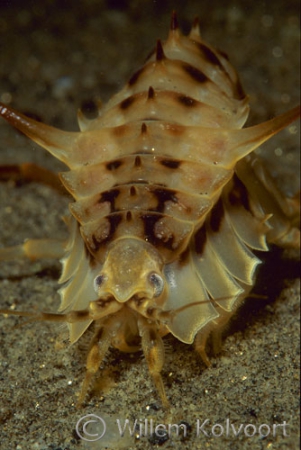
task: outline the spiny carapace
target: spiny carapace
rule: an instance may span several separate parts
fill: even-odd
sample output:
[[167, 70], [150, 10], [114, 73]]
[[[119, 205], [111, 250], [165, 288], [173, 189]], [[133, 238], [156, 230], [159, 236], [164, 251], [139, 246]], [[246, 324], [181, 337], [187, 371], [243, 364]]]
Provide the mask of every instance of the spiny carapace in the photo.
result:
[[[164, 359], [163, 336], [170, 333], [182, 342], [193, 345], [205, 363], [209, 364], [205, 349], [210, 334], [217, 343], [218, 336], [254, 285], [256, 268], [260, 261], [253, 251], [267, 251], [269, 242], [284, 247], [298, 247], [299, 231], [294, 224], [299, 211], [296, 203], [279, 192], [260, 160], [253, 152], [260, 145], [300, 116], [298, 107], [262, 124], [242, 129], [249, 112], [248, 102], [235, 71], [225, 55], [204, 42], [199, 32], [198, 21], [194, 21], [190, 35], [182, 36], [174, 12], [168, 37], [164, 43], [158, 41], [155, 50], [141, 69], [136, 72], [122, 90], [100, 109], [97, 119], [88, 120], [79, 112], [80, 132], [65, 132], [40, 123], [21, 114], [4, 104], [0, 105], [1, 116], [64, 163], [71, 170], [59, 174], [60, 181], [75, 200], [70, 206], [70, 216], [65, 219], [70, 232], [68, 241], [30, 240], [19, 246], [0, 250], [0, 259], [52, 257], [61, 259], [63, 267], [60, 283], [61, 306], [57, 314], [22, 312], [1, 309], [0, 313], [26, 316], [38, 320], [62, 321], [68, 323], [71, 344], [76, 342], [89, 327], [94, 325], [95, 331], [87, 358], [85, 378], [78, 404], [83, 403], [94, 376], [111, 345], [125, 352], [143, 350], [152, 377], [165, 407], [168, 403], [161, 375]], [[26, 179], [42, 179], [55, 187], [59, 184], [56, 175], [25, 164], [15, 170]]]

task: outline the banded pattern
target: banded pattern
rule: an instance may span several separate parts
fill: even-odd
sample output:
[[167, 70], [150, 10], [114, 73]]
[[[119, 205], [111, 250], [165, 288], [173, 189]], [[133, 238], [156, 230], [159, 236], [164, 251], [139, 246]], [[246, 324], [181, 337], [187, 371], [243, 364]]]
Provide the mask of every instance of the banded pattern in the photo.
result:
[[254, 255], [253, 250], [267, 251], [267, 242], [294, 247], [299, 245], [299, 232], [293, 224], [299, 207], [280, 194], [256, 157], [249, 153], [299, 116], [299, 107], [261, 125], [242, 129], [249, 112], [248, 102], [235, 71], [224, 54], [212, 48], [202, 40], [196, 20], [188, 37], [180, 33], [176, 17], [173, 13], [168, 40], [162, 44], [160, 40], [143, 67], [134, 74], [124, 88], [101, 109], [97, 118], [91, 121], [79, 113], [80, 133], [64, 132], [34, 121], [2, 105], [0, 111], [2, 116], [66, 164], [71, 170], [60, 174], [61, 182], [76, 200], [70, 206], [72, 217], [67, 219], [70, 237], [64, 249], [60, 315], [55, 318], [43, 315], [41, 320], [64, 320], [69, 324], [71, 342], [77, 341], [93, 321], [97, 327], [88, 357], [86, 376], [80, 399], [83, 403], [92, 378], [111, 344], [123, 351], [137, 351], [140, 342], [164, 406], [168, 405], [160, 373], [165, 358], [161, 337], [170, 332], [182, 342], [193, 343], [205, 362], [209, 364], [205, 349], [207, 339], [210, 333], [217, 336], [252, 288], [259, 259]]

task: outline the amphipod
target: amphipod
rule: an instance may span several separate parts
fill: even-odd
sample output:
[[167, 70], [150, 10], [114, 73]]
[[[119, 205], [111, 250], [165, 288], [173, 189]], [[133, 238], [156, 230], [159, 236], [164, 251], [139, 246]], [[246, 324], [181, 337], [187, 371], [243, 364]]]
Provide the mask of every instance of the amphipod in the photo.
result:
[[[300, 116], [299, 107], [259, 125], [242, 129], [249, 112], [248, 102], [235, 71], [224, 54], [212, 48], [201, 38], [196, 20], [188, 37], [180, 33], [176, 17], [173, 13], [168, 38], [164, 43], [158, 41], [155, 49], [143, 67], [134, 74], [124, 88], [101, 109], [96, 119], [88, 120], [79, 112], [80, 132], [65, 132], [37, 122], [1, 103], [0, 110], [1, 116], [64, 163], [71, 170], [59, 174], [60, 181], [75, 200], [70, 206], [70, 217], [66, 220], [70, 232], [69, 241], [29, 240], [22, 245], [1, 250], [0, 259], [51, 257], [62, 258], [61, 305], [57, 314], [36, 313], [1, 310], [1, 314], [14, 314], [40, 320], [62, 321], [68, 324], [71, 343], [75, 343], [93, 323], [95, 332], [87, 357], [86, 372], [78, 403], [83, 403], [96, 373], [110, 345], [124, 352], [143, 350], [152, 378], [165, 408], [169, 405], [160, 373], [164, 362], [163, 336], [170, 333], [183, 343], [192, 344], [207, 366], [206, 343], [210, 334], [216, 344], [221, 331], [249, 293], [255, 282], [255, 273], [259, 260], [254, 251], [267, 251], [269, 242], [284, 247], [299, 247], [299, 232], [295, 225], [298, 214], [298, 205], [280, 193], [253, 151], [260, 145]], [[43, 168], [30, 173], [30, 165], [17, 168], [28, 179], [43, 178], [46, 172]], [[55, 185], [55, 175], [50, 175], [50, 184]]]

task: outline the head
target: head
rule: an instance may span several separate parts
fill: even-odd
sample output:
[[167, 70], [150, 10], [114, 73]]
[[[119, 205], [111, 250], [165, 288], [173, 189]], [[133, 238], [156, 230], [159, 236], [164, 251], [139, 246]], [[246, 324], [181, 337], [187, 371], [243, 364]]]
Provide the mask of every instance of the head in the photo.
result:
[[119, 303], [124, 303], [135, 296], [150, 299], [160, 297], [164, 291], [166, 283], [162, 272], [163, 268], [163, 260], [155, 248], [149, 243], [133, 237], [119, 239], [112, 244], [108, 251], [105, 262], [100, 272], [96, 277], [94, 281], [94, 287], [100, 298], [104, 298], [111, 294]]

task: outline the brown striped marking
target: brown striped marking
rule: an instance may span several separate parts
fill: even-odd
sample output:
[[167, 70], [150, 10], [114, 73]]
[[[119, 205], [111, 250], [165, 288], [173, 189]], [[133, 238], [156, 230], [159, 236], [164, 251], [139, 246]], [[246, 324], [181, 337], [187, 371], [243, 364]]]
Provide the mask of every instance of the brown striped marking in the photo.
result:
[[213, 65], [218, 66], [224, 73], [225, 71], [225, 69], [218, 57], [216, 56], [214, 52], [203, 43], [197, 43], [197, 45], [202, 55], [206, 61]]
[[124, 163], [120, 160], [116, 159], [116, 160], [111, 161], [106, 164], [106, 169], [110, 171], [112, 171], [117, 169]]
[[140, 217], [142, 221], [144, 226], [144, 230], [145, 240], [152, 244], [153, 245], [158, 247], [162, 246], [170, 250], [173, 250], [174, 235], [170, 236], [167, 240], [163, 241], [163, 240], [157, 237], [154, 231], [156, 223], [156, 222], [164, 217], [164, 215], [159, 213], [151, 214], [141, 214]]
[[184, 95], [177, 95], [176, 99], [180, 104], [190, 108], [190, 107], [194, 107], [198, 105], [199, 103], [199, 102], [192, 98], [188, 96]]
[[210, 79], [203, 73], [203, 72], [191, 65], [187, 63], [182, 63], [182, 67], [187, 74], [195, 81], [199, 83], [204, 83]]
[[118, 196], [119, 196], [120, 192], [120, 190], [118, 189], [112, 189], [102, 193], [98, 201], [98, 203], [102, 203], [109, 202], [110, 204], [111, 209], [110, 213], [115, 212], [115, 201]]
[[120, 105], [119, 105], [122, 110], [125, 110], [129, 108], [135, 101], [135, 96], [133, 95], [131, 96], [130, 96], [121, 102]]
[[196, 252], [198, 255], [202, 255], [207, 239], [207, 237], [206, 228], [204, 224], [196, 233], [194, 238], [195, 242], [195, 248]]
[[160, 161], [160, 164], [170, 169], [176, 169], [181, 165], [181, 161], [173, 159], [164, 159]]
[[144, 71], [144, 70], [146, 66], [144, 66], [141, 68], [133, 74], [128, 83], [129, 86], [132, 86], [137, 83], [138, 80], [141, 76]]
[[134, 166], [135, 167], [141, 167], [142, 165], [141, 157], [138, 155], [135, 157]]
[[223, 204], [221, 199], [219, 199], [212, 209], [210, 217], [210, 222], [209, 222], [211, 230], [215, 233], [219, 231], [224, 217], [224, 209]]
[[242, 205], [247, 211], [251, 211], [250, 207], [249, 198], [248, 192], [245, 186], [241, 181], [236, 174], [234, 174], [233, 179], [233, 187], [231, 191], [229, 192], [228, 197], [229, 201], [232, 206], [236, 206], [239, 207]]
[[154, 99], [155, 95], [155, 93], [153, 87], [150, 86], [148, 90], [147, 99], [149, 100]]
[[170, 201], [175, 203], [179, 202], [176, 195], [176, 191], [171, 189], [157, 188], [156, 189], [152, 189], [151, 192], [156, 196], [158, 203], [155, 209], [158, 212], [164, 212], [165, 204], [165, 202]]
[[92, 246], [91, 243], [88, 244], [92, 251], [93, 252], [98, 252], [99, 248], [103, 246], [110, 242], [113, 238], [118, 226], [122, 220], [122, 214], [118, 214], [114, 213], [116, 214], [109, 215], [105, 218], [108, 223], [109, 227], [109, 229], [108, 233], [106, 237], [100, 238], [98, 237], [94, 234], [91, 236], [93, 244]]

